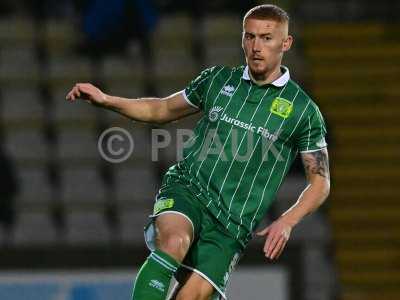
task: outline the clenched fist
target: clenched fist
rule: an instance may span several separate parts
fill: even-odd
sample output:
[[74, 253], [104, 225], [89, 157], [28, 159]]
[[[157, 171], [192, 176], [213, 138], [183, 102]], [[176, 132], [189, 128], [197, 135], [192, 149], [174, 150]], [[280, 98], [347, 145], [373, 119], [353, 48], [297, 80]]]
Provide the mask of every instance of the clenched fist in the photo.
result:
[[82, 99], [94, 105], [102, 106], [106, 103], [107, 95], [100, 90], [100, 89], [89, 83], [77, 83], [66, 96], [66, 99], [72, 102], [76, 100], [77, 99]]

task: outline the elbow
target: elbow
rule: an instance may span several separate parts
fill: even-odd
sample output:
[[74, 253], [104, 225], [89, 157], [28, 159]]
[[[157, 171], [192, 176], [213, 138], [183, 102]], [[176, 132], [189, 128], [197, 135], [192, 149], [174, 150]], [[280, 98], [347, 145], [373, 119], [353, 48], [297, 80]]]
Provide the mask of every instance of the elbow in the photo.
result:
[[[168, 121], [164, 116], [156, 111], [155, 111], [142, 115], [141, 118], [137, 120], [146, 123], [156, 125], [156, 126], [166, 124]], [[136, 120], [134, 119], [132, 118], [132, 120]]]
[[161, 116], [155, 116], [157, 117], [153, 117], [149, 123], [157, 125], [162, 125], [166, 124], [170, 122], [170, 120], [168, 120], [168, 119]]
[[324, 202], [328, 197], [330, 193], [330, 180], [328, 179], [326, 179], [323, 183], [321, 188], [322, 200], [323, 198], [322, 202]]
[[310, 186], [316, 196], [318, 200], [318, 206], [322, 205], [328, 197], [330, 193], [330, 182], [329, 178], [325, 178], [319, 177], [318, 180], [314, 180], [311, 184]]
[[149, 117], [150, 121], [149, 122], [153, 124], [159, 125], [163, 125], [168, 123], [171, 121], [169, 117], [166, 109], [165, 106], [163, 100], [166, 98], [161, 98], [163, 99], [160, 99], [157, 106], [152, 112], [151, 116]]

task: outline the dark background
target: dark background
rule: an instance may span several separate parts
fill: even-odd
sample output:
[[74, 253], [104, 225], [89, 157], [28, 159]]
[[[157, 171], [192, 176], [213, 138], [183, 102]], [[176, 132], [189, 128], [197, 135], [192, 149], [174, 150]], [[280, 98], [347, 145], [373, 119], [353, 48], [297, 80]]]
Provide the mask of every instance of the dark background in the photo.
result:
[[[261, 1], [147, 1], [131, 0], [105, 1], [1, 1], [0, 9], [0, 269], [5, 270], [24, 270], [137, 267], [148, 254], [141, 234], [164, 172], [176, 159], [175, 145], [162, 150], [158, 161], [151, 161], [151, 129], [168, 129], [174, 139], [178, 128], [193, 128], [198, 116], [163, 126], [135, 123], [115, 114], [90, 106], [84, 102], [70, 104], [65, 101], [65, 95], [75, 82], [92, 82], [108, 93], [127, 97], [164, 96], [183, 89], [202, 69], [215, 65], [235, 65], [243, 63], [241, 40], [241, 19], [246, 11]], [[400, 71], [399, 1], [275, 1], [288, 11], [292, 19], [290, 31], [296, 37], [294, 46], [284, 59], [293, 79], [300, 83], [319, 105], [328, 125], [332, 180], [331, 196], [319, 211], [306, 219], [295, 229], [287, 249], [277, 264], [289, 268], [291, 278], [292, 299], [398, 299], [400, 295], [399, 206], [399, 90], [397, 82]], [[134, 153], [125, 162], [115, 165], [102, 159], [97, 148], [97, 139], [104, 130], [116, 125], [130, 131], [135, 143]], [[301, 164], [297, 162], [291, 171], [266, 222], [270, 222], [293, 203], [305, 185]], [[263, 256], [261, 240], [255, 239], [240, 265], [272, 266]]]

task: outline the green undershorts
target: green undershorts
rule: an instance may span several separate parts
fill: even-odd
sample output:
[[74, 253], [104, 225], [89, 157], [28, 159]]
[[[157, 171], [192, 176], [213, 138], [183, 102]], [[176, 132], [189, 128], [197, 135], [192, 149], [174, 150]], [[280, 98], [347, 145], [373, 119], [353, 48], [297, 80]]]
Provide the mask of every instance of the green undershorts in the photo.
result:
[[157, 196], [150, 222], [145, 229], [145, 238], [148, 248], [153, 252], [155, 248], [155, 241], [154, 218], [162, 214], [169, 213], [179, 214], [185, 217], [191, 222], [193, 230], [193, 240], [190, 248], [175, 277], [179, 280], [189, 271], [195, 272], [204, 278], [214, 287], [215, 291], [212, 299], [226, 299], [225, 291], [231, 273], [242, 255], [243, 247], [238, 241], [231, 236], [217, 219], [210, 214], [206, 208], [196, 197], [191, 191], [190, 186], [178, 178], [171, 178], [167, 176], [164, 179], [163, 184]]

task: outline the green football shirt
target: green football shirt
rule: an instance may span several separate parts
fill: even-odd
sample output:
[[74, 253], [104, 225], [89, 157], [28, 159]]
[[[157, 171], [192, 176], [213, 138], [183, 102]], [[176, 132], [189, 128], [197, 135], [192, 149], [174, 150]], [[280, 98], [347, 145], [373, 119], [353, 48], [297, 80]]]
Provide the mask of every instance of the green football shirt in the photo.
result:
[[317, 106], [303, 90], [291, 79], [287, 67], [282, 67], [282, 76], [270, 84], [259, 86], [250, 80], [248, 67], [242, 66], [234, 68], [217, 66], [205, 70], [182, 92], [187, 102], [202, 111], [203, 115], [194, 129], [194, 134], [183, 150], [183, 160], [170, 168], [167, 174], [179, 176], [197, 197], [233, 236], [245, 244], [251, 238], [251, 234], [265, 215], [298, 152], [312, 152], [326, 147], [325, 138], [326, 130], [322, 116]]

